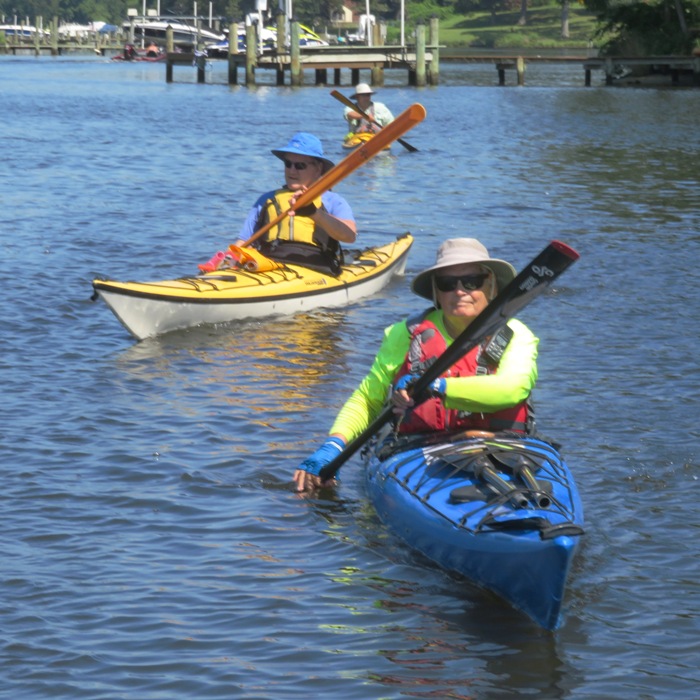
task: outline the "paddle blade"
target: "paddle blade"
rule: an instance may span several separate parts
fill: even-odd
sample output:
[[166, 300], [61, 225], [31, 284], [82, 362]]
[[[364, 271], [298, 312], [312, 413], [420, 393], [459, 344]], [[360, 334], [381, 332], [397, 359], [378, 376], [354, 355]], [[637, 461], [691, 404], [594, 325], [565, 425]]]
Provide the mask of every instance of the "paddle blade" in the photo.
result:
[[414, 103], [365, 143], [352, 151], [349, 155], [337, 164], [307, 190], [297, 201], [294, 208], [306, 205], [324, 192], [332, 187], [364, 164], [400, 137], [425, 119], [427, 113], [424, 106], [419, 103]]
[[[488, 305], [436, 360], [414, 385], [412, 395], [418, 404], [432, 382], [446, 372], [456, 361], [497, 331], [511, 318], [539, 295], [580, 257], [574, 249], [555, 239], [522, 270]], [[392, 406], [387, 406], [378, 417], [333, 460], [319, 472], [324, 481], [333, 478], [339, 469], [393, 417]]]
[[547, 287], [573, 264], [580, 256], [574, 249], [560, 241], [554, 240], [519, 273], [489, 304], [482, 312], [454, 341], [427, 371], [421, 377], [413, 387], [413, 395], [416, 399], [427, 389], [434, 380], [441, 376], [459, 359], [496, 332], [510, 319], [535, 298], [543, 293]]

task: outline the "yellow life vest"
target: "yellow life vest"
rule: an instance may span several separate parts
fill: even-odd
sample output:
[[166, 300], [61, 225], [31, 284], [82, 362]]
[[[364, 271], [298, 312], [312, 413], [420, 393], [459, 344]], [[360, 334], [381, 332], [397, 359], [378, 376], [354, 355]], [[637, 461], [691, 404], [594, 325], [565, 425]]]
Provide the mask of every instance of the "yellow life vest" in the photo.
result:
[[[287, 241], [315, 245], [324, 250], [337, 250], [338, 246], [337, 241], [329, 237], [325, 231], [316, 225], [310, 217], [295, 215], [286, 217], [266, 233], [265, 241]], [[282, 188], [275, 191], [272, 197], [268, 199], [263, 207], [258, 223], [258, 228], [262, 227], [285, 211], [290, 207], [289, 202], [294, 193], [286, 188]], [[324, 208], [319, 198], [315, 203], [318, 208]]]

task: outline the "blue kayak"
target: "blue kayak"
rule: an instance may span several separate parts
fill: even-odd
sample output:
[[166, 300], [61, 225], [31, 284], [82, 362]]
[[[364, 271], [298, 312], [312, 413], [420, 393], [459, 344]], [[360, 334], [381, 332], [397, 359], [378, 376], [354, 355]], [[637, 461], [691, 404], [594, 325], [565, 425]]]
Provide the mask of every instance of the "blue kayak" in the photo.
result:
[[503, 433], [475, 435], [473, 431], [446, 438], [406, 436], [381, 440], [368, 451], [366, 477], [369, 495], [382, 521], [408, 544], [446, 570], [461, 574], [476, 584], [494, 592], [546, 629], [556, 629], [561, 623], [560, 612], [568, 574], [583, 530], [583, 508], [572, 474], [554, 445], [539, 439]]

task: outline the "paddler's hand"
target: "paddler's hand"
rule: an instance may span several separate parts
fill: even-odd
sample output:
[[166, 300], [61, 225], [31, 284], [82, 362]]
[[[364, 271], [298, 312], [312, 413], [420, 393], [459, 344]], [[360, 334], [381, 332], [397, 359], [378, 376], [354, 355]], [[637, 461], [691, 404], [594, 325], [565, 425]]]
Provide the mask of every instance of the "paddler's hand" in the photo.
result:
[[[293, 211], [290, 211], [289, 216], [297, 215], [307, 217], [312, 217], [318, 211], [321, 206], [321, 198], [317, 197], [314, 201], [302, 207], [300, 207]], [[296, 191], [289, 201], [290, 206], [293, 207], [300, 196], [307, 191], [308, 187], [304, 187], [297, 191]]]
[[334, 479], [323, 481], [319, 475], [321, 470], [341, 453], [345, 447], [345, 441], [337, 436], [332, 436], [327, 438], [323, 445], [318, 449], [299, 466], [294, 474], [294, 479], [297, 492], [311, 491], [333, 483]]
[[[397, 414], [402, 414], [415, 405], [414, 399], [408, 393], [419, 379], [421, 375], [415, 374], [406, 374], [399, 378], [393, 389], [391, 396], [391, 401], [393, 405], [393, 412]], [[443, 398], [446, 390], [446, 380], [443, 378], [437, 378], [429, 386], [427, 392], [429, 396]]]

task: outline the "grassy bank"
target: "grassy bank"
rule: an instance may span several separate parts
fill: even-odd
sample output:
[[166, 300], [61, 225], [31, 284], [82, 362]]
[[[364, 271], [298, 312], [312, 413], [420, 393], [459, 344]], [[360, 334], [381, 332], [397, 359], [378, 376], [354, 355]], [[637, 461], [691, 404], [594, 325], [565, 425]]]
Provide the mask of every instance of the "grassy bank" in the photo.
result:
[[562, 39], [561, 6], [557, 4], [543, 7], [536, 7], [528, 11], [526, 26], [518, 26], [519, 12], [507, 12], [499, 13], [492, 17], [490, 13], [483, 12], [466, 15], [457, 15], [440, 21], [440, 44], [452, 47], [468, 47], [477, 49], [520, 48], [585, 48], [591, 45], [598, 46], [602, 40], [594, 38], [596, 27], [595, 17], [576, 2], [569, 10], [569, 39]]

